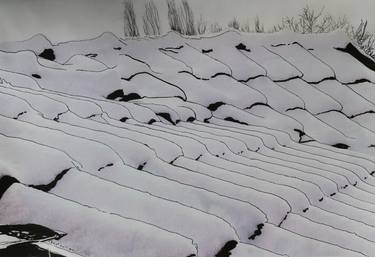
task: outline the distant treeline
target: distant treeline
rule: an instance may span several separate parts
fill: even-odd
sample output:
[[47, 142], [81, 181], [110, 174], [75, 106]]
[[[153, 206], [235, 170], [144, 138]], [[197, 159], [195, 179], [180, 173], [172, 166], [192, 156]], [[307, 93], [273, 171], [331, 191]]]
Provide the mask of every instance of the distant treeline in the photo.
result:
[[[280, 23], [267, 30], [265, 29], [261, 19], [257, 16], [251, 25], [249, 21], [241, 23], [236, 16], [227, 23], [227, 27], [244, 32], [266, 33], [275, 32], [282, 30], [289, 30], [295, 32], [304, 34], [311, 33], [325, 33], [340, 29], [346, 32], [350, 39], [358, 45], [362, 50], [375, 59], [375, 35], [369, 32], [367, 20], [361, 20], [360, 24], [356, 26], [350, 23], [344, 15], [336, 18], [329, 14], [324, 12], [324, 8], [319, 9], [314, 9], [309, 6], [305, 6], [296, 16], [291, 17], [287, 16], [283, 17]], [[201, 15], [197, 19], [187, 0], [182, 0], [178, 3], [174, 0], [166, 0], [168, 17], [169, 29], [188, 36], [200, 35], [210, 33], [216, 33], [222, 31], [223, 27], [217, 22], [209, 24]], [[142, 26], [144, 34], [148, 36], [160, 35], [162, 31], [158, 8], [153, 0], [148, 0], [144, 7], [144, 13], [142, 17], [143, 26]], [[132, 0], [124, 0], [124, 35], [127, 37], [139, 37], [140, 35]]]

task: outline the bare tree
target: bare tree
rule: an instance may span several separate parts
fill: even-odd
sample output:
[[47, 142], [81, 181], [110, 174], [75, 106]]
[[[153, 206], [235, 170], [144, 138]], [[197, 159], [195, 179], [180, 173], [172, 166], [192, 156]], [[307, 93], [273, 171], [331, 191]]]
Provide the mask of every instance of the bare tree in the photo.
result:
[[176, 4], [174, 0], [167, 0], [168, 15], [168, 19], [171, 30], [178, 32], [183, 35], [183, 31], [181, 19], [179, 15], [179, 12], [177, 8]]
[[197, 33], [195, 28], [194, 19], [194, 15], [192, 10], [187, 0], [182, 0], [182, 7], [180, 13], [181, 17], [183, 17], [183, 23], [185, 31], [184, 32], [185, 35], [196, 35]]
[[204, 16], [200, 15], [200, 18], [197, 23], [197, 33], [200, 35], [205, 34], [207, 30], [207, 21], [203, 19], [203, 17]]
[[139, 32], [138, 27], [136, 23], [136, 17], [132, 0], [124, 0], [124, 17], [123, 15], [124, 21], [124, 35], [127, 36], [133, 37], [137, 37], [139, 36]]
[[210, 32], [213, 33], [217, 33], [223, 30], [222, 29], [222, 28], [220, 24], [216, 22], [210, 25]]
[[145, 35], [160, 35], [161, 30], [158, 10], [153, 0], [149, 0], [145, 5], [145, 13], [143, 17], [143, 28]]
[[264, 31], [264, 26], [261, 22], [259, 16], [256, 16], [254, 23], [254, 28], [255, 32], [260, 33], [264, 33], [265, 29]]
[[251, 32], [250, 25], [249, 21], [247, 20], [246, 22], [240, 25], [240, 30], [243, 32], [247, 32], [247, 33]]
[[374, 59], [375, 59], [375, 35], [370, 33], [367, 28], [367, 24], [368, 24], [367, 20], [365, 21], [361, 20], [361, 21], [358, 27], [356, 28], [353, 26], [350, 27], [347, 32], [349, 36], [363, 51]]
[[236, 17], [234, 17], [230, 22], [229, 20], [228, 27], [231, 28], [238, 30], [240, 29], [240, 24]]

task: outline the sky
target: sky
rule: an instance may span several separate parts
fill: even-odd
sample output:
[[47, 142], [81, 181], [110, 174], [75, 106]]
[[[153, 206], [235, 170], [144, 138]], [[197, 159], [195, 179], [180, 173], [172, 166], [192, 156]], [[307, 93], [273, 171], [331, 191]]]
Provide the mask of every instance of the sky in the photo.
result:
[[[0, 41], [24, 40], [38, 33], [43, 33], [54, 43], [65, 41], [94, 37], [105, 31], [110, 31], [123, 38], [123, 0], [0, 0]], [[209, 22], [218, 22], [223, 25], [227, 24], [233, 17], [238, 17], [239, 21], [252, 23], [257, 15], [268, 29], [274, 24], [280, 23], [283, 16], [295, 16], [306, 4], [319, 9], [324, 7], [326, 12], [336, 17], [345, 15], [353, 24], [358, 24], [362, 18], [369, 21], [369, 30], [375, 33], [375, 0], [188, 0], [197, 18], [201, 15]], [[166, 5], [165, 0], [154, 0], [158, 7], [162, 23], [163, 33], [168, 32]], [[142, 32], [142, 24], [143, 6], [147, 0], [133, 0], [139, 26]]]

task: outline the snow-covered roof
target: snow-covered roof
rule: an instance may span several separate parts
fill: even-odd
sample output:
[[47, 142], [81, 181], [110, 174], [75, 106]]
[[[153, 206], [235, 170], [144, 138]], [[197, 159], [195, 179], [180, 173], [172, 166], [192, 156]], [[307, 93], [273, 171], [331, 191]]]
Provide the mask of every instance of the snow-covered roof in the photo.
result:
[[109, 32], [95, 38], [54, 44], [41, 34], [24, 41], [0, 43], [0, 198], [0, 255], [8, 253], [27, 231], [8, 233], [4, 224], [36, 224], [64, 234], [61, 238], [46, 238], [38, 247], [66, 255], [94, 257], [109, 256], [163, 257], [264, 256], [375, 256], [374, 230], [375, 178], [375, 62], [338, 31], [325, 34], [301, 35], [288, 32], [269, 34], [245, 34], [232, 30], [208, 36], [186, 37], [173, 32], [153, 38], [121, 39]]

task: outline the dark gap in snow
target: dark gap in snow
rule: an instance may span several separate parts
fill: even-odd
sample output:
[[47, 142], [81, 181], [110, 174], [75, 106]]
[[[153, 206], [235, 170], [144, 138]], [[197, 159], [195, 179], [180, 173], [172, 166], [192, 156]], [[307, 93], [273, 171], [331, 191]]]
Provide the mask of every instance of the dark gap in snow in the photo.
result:
[[195, 78], [199, 80], [203, 80], [208, 81], [209, 79], [208, 78], [204, 78], [196, 76], [196, 75], [189, 71], [178, 71], [178, 73], [185, 73], [189, 74]]
[[238, 123], [244, 125], [248, 125], [248, 123], [240, 121], [231, 117], [228, 117], [224, 118], [224, 120], [233, 122]]
[[196, 257], [196, 255], [195, 254], [191, 254], [186, 257]]
[[105, 99], [114, 100], [117, 98], [120, 98], [124, 96], [124, 93], [122, 89], [119, 89], [114, 91], [105, 97], [107, 98]]
[[305, 132], [299, 129], [292, 129], [299, 134], [299, 139], [298, 143], [302, 143], [302, 137], [306, 135]]
[[3, 195], [10, 186], [15, 183], [19, 183], [19, 181], [15, 178], [7, 175], [0, 177], [0, 199], [1, 199]]
[[371, 110], [369, 110], [367, 111], [353, 115], [349, 117], [351, 119], [357, 117], [361, 115], [372, 113], [375, 113], [375, 111]]
[[38, 74], [33, 73], [32, 76], [33, 77], [39, 79], [41, 79], [41, 76]]
[[65, 233], [58, 233], [44, 226], [36, 224], [16, 224], [14, 225], [0, 225], [0, 235], [5, 235], [18, 238], [19, 239], [31, 241], [50, 240], [54, 239], [58, 240], [66, 235]]
[[342, 187], [345, 189], [349, 186], [347, 184]]
[[160, 49], [173, 50], [179, 50], [183, 48], [185, 46], [181, 45], [180, 46], [174, 47], [168, 47], [162, 48]]
[[305, 214], [309, 209], [310, 208], [306, 208], [302, 210]]
[[66, 257], [66, 256], [51, 252], [38, 246], [38, 245], [26, 242], [27, 243], [23, 243], [15, 244], [9, 246], [4, 249], [0, 249], [0, 256], [5, 257]]
[[152, 119], [148, 121], [149, 126], [150, 125], [154, 123], [155, 121], [156, 123], [156, 120], [152, 118]]
[[373, 144], [372, 144], [367, 147], [369, 148], [375, 148], [375, 145]]
[[12, 118], [17, 120], [21, 115], [22, 115], [26, 113], [27, 113], [27, 111], [23, 111], [23, 112], [18, 113], [16, 117], [14, 117]]
[[237, 245], [238, 244], [237, 241], [233, 240], [231, 240], [225, 243], [225, 244], [219, 251], [215, 256], [216, 257], [228, 257], [232, 254], [231, 253], [230, 251], [234, 249]]
[[352, 185], [355, 187], [357, 186], [357, 181]]
[[294, 108], [290, 108], [286, 109], [286, 113], [287, 111], [298, 110], [305, 110], [305, 108], [301, 107], [292, 107]]
[[250, 52], [250, 49], [246, 48], [246, 45], [242, 44], [244, 43], [239, 43], [239, 44], [235, 46], [238, 50], [243, 50], [249, 52]]
[[331, 193], [330, 195], [331, 197], [337, 194], [335, 193]]
[[177, 119], [175, 123], [176, 124], [177, 124], [182, 121], [179, 119]]
[[351, 147], [347, 145], [342, 143], [336, 143], [338, 144], [331, 145], [331, 146], [341, 149], [347, 149]]
[[211, 123], [209, 122], [210, 118], [205, 118], [204, 121], [204, 123]]
[[218, 76], [225, 76], [233, 78], [232, 77], [230, 74], [222, 72], [219, 72], [211, 76], [211, 78], [214, 78]]
[[251, 240], [255, 240], [256, 237], [262, 234], [262, 231], [261, 231], [264, 226], [264, 225], [265, 224], [261, 223], [257, 225], [257, 228], [254, 232], [248, 239]]
[[271, 44], [272, 48], [273, 47], [285, 46], [287, 44], [283, 43], [278, 43], [280, 44]]
[[363, 78], [362, 79], [358, 79], [352, 82], [348, 82], [344, 83], [340, 82], [344, 85], [351, 85], [363, 83], [367, 82], [371, 82], [370, 80]]
[[198, 161], [202, 156], [202, 154], [201, 154], [194, 160]]
[[194, 122], [195, 121], [195, 117], [190, 116], [186, 121], [189, 122]]
[[99, 54], [93, 53], [89, 53], [84, 55], [87, 57], [92, 58], [98, 57], [96, 56]]
[[213, 50], [212, 48], [210, 49], [203, 49], [201, 50], [203, 54], [209, 53], [214, 51]]
[[336, 77], [332, 76], [328, 77], [322, 79], [318, 81], [310, 82], [310, 81], [307, 83], [314, 85], [320, 84], [322, 82], [332, 80], [336, 80]]
[[172, 119], [169, 113], [163, 112], [159, 113], [155, 113], [156, 115], [161, 117], [165, 119], [171, 123], [171, 124], [176, 125], [176, 124]]
[[323, 197], [319, 199], [319, 202], [322, 202], [323, 201]]
[[282, 223], [287, 219], [288, 213], [283, 217], [283, 218], [281, 222], [279, 223], [278, 227], [281, 227]]
[[369, 57], [368, 57], [359, 51], [352, 43], [348, 43], [345, 48], [335, 48], [335, 49], [349, 54], [360, 62], [368, 68], [372, 70], [373, 71], [375, 71], [375, 61], [374, 61]]
[[207, 108], [211, 111], [216, 111], [220, 106], [225, 105], [225, 103], [221, 101], [217, 101], [219, 102], [211, 103]]
[[127, 102], [133, 100], [141, 99], [141, 96], [139, 94], [135, 93], [131, 93], [126, 95], [125, 95], [121, 97], [119, 101], [122, 101]]
[[250, 77], [245, 80], [238, 80], [238, 82], [245, 83], [246, 83], [251, 80], [255, 79], [259, 77], [264, 77], [264, 75], [262, 74], [258, 75], [255, 75], [257, 76]]
[[69, 168], [62, 171], [57, 175], [53, 181], [48, 184], [43, 185], [28, 185], [31, 187], [42, 191], [47, 192], [54, 188], [59, 180], [61, 180], [63, 177], [71, 168]]
[[246, 109], [250, 109], [255, 106], [259, 106], [260, 105], [270, 107], [267, 103], [260, 102], [256, 102], [250, 105], [251, 106], [244, 108]]
[[63, 113], [58, 113], [56, 117], [52, 119], [57, 122], [58, 122], [60, 117], [60, 115], [65, 114]]
[[298, 45], [303, 48], [305, 47], [298, 42], [296, 41], [293, 42], [289, 45]]
[[94, 114], [90, 115], [86, 118], [89, 119], [90, 119], [96, 116], [97, 116], [97, 114]]
[[165, 52], [170, 52], [176, 54], [178, 54], [178, 52], [171, 49], [159, 48], [160, 51]]
[[124, 117], [119, 120], [122, 122], [126, 122], [128, 119], [128, 117]]
[[294, 76], [289, 78], [278, 80], [273, 80], [273, 82], [278, 83], [291, 81], [292, 80], [302, 78], [299, 76]]
[[51, 61], [54, 61], [56, 57], [55, 57], [53, 49], [49, 48], [48, 49], [44, 49], [43, 52], [38, 55], [38, 56]]
[[298, 143], [304, 144], [303, 143], [315, 142], [315, 140], [311, 139], [303, 141], [302, 140]]
[[137, 168], [138, 170], [142, 170], [147, 163], [147, 162], [142, 163], [144, 164], [140, 164]]
[[306, 50], [312, 51], [315, 49], [313, 48], [309, 48]]
[[107, 167], [110, 167], [114, 165], [113, 163], [109, 163], [104, 166], [99, 168], [98, 171], [100, 171]]
[[123, 48], [119, 47], [115, 47], [112, 49], [117, 50], [121, 50]]
[[375, 173], [375, 171], [372, 171], [370, 174], [372, 177]]

